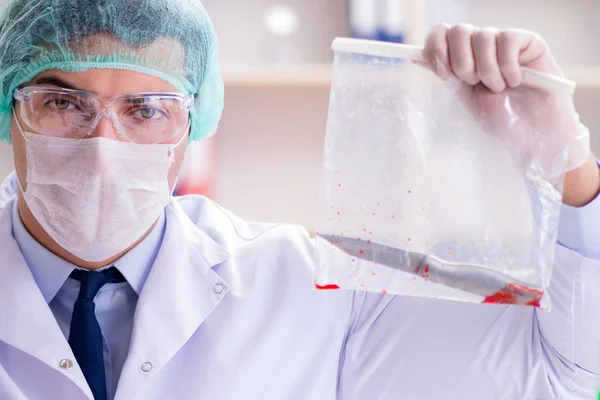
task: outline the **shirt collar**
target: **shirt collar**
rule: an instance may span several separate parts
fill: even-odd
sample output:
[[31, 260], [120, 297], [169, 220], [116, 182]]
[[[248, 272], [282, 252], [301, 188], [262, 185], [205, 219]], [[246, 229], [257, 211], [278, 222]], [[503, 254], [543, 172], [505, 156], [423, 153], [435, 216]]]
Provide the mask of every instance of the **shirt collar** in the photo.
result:
[[[15, 200], [12, 212], [12, 220], [13, 236], [18, 245], [25, 260], [31, 271], [35, 281], [47, 303], [51, 302], [76, 266], [54, 254], [37, 242], [25, 228], [19, 216], [17, 201]], [[155, 226], [143, 241], [111, 265], [116, 266], [126, 279], [135, 292], [139, 295], [149, 274], [163, 239], [165, 227], [165, 216], [163, 212]]]

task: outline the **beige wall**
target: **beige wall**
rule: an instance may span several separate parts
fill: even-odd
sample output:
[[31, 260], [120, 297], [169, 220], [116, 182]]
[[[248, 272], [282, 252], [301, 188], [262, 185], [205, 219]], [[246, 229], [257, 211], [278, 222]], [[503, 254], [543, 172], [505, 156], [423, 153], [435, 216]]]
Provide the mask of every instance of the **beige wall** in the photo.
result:
[[[218, 161], [216, 199], [246, 219], [291, 222], [303, 224], [312, 229], [315, 220], [328, 99], [328, 88], [322, 85], [309, 87], [251, 87], [229, 86], [226, 92], [226, 109], [218, 138]], [[435, 13], [431, 15], [430, 22], [448, 21], [452, 23], [466, 20], [475, 24], [524, 27], [542, 33], [563, 65], [570, 67], [585, 64], [600, 65], [600, 36], [595, 33], [600, 14], [600, 0], [473, 0], [469, 1], [429, 0]], [[271, 0], [242, 1], [238, 0], [204, 0], [220, 34], [223, 62], [224, 66], [258, 61], [254, 55], [258, 50], [263, 32], [259, 26], [265, 6], [276, 2]], [[347, 34], [346, 13], [346, 0], [287, 0], [293, 4], [297, 4], [302, 23], [296, 44], [304, 51], [306, 61], [327, 61], [332, 57], [328, 47], [333, 36]], [[577, 90], [576, 102], [584, 122], [591, 128], [593, 147], [600, 155], [600, 89], [583, 89]], [[0, 179], [10, 171], [12, 162], [8, 145], [0, 144]]]

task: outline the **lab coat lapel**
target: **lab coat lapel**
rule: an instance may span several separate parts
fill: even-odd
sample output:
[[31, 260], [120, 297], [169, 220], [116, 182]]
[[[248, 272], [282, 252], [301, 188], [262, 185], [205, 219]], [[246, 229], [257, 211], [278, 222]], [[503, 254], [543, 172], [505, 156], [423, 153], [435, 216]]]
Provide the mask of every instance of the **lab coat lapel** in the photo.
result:
[[127, 400], [135, 398], [145, 386], [186, 343], [202, 323], [218, 305], [227, 293], [229, 286], [211, 268], [226, 260], [231, 256], [222, 247], [192, 223], [181, 207], [174, 200], [166, 208], [166, 230], [162, 245], [150, 274], [140, 295], [134, 320], [134, 326], [129, 353], [121, 375], [115, 400]]
[[66, 358], [76, 364], [75, 358], [49, 307], [39, 289], [16, 243], [12, 238], [11, 212], [13, 202], [0, 204], [0, 235], [3, 239], [0, 243], [0, 306], [0, 341], [5, 343], [37, 359], [63, 374], [71, 380], [91, 399], [92, 394], [80, 368], [72, 368], [68, 370], [61, 370], [60, 365], [61, 360]]

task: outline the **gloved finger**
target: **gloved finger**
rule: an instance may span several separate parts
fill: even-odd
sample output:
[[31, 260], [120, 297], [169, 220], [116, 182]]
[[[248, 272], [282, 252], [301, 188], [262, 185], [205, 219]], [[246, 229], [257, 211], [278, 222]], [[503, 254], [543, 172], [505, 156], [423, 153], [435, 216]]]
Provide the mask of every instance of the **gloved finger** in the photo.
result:
[[444, 80], [453, 75], [450, 69], [450, 62], [448, 50], [448, 40], [447, 38], [450, 26], [446, 24], [438, 24], [432, 28], [427, 37], [425, 42], [425, 46], [423, 54], [425, 59], [434, 73]]
[[498, 62], [496, 41], [497, 29], [491, 28], [475, 31], [472, 36], [473, 50], [476, 65], [475, 70], [481, 82], [492, 92], [499, 93], [506, 89], [506, 83], [500, 69]]
[[469, 25], [457, 25], [450, 28], [448, 35], [448, 44], [451, 70], [462, 81], [470, 85], [474, 85], [479, 84], [480, 80], [476, 72], [476, 67], [472, 43], [472, 34], [475, 28]]
[[506, 30], [499, 33], [497, 37], [497, 54], [500, 70], [505, 80], [509, 87], [514, 88], [518, 86], [522, 83], [522, 74], [520, 66], [519, 58], [522, 48], [528, 43], [529, 39], [527, 36], [522, 33], [515, 30]]

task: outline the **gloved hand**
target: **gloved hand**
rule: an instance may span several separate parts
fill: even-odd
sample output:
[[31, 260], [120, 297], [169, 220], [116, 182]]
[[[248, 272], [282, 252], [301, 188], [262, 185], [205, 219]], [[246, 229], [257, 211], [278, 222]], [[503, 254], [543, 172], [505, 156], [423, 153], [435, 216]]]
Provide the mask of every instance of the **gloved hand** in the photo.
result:
[[481, 116], [481, 120], [491, 125], [499, 132], [510, 124], [511, 114], [507, 112], [507, 108], [521, 117], [532, 119], [535, 124], [543, 129], [565, 132], [568, 138], [568, 158], [563, 200], [567, 204], [574, 206], [584, 205], [596, 197], [600, 189], [600, 173], [594, 157], [590, 151], [588, 130], [580, 121], [574, 106], [572, 91], [556, 91], [526, 90], [522, 100], [515, 99], [507, 106], [506, 89], [520, 86], [522, 82], [521, 66], [558, 76], [564, 75], [543, 38], [532, 32], [514, 29], [500, 30], [493, 28], [480, 29], [469, 25], [450, 26], [443, 24], [434, 27], [427, 36], [424, 55], [431, 69], [445, 81], [458, 80], [468, 85], [464, 98], [471, 110]]

